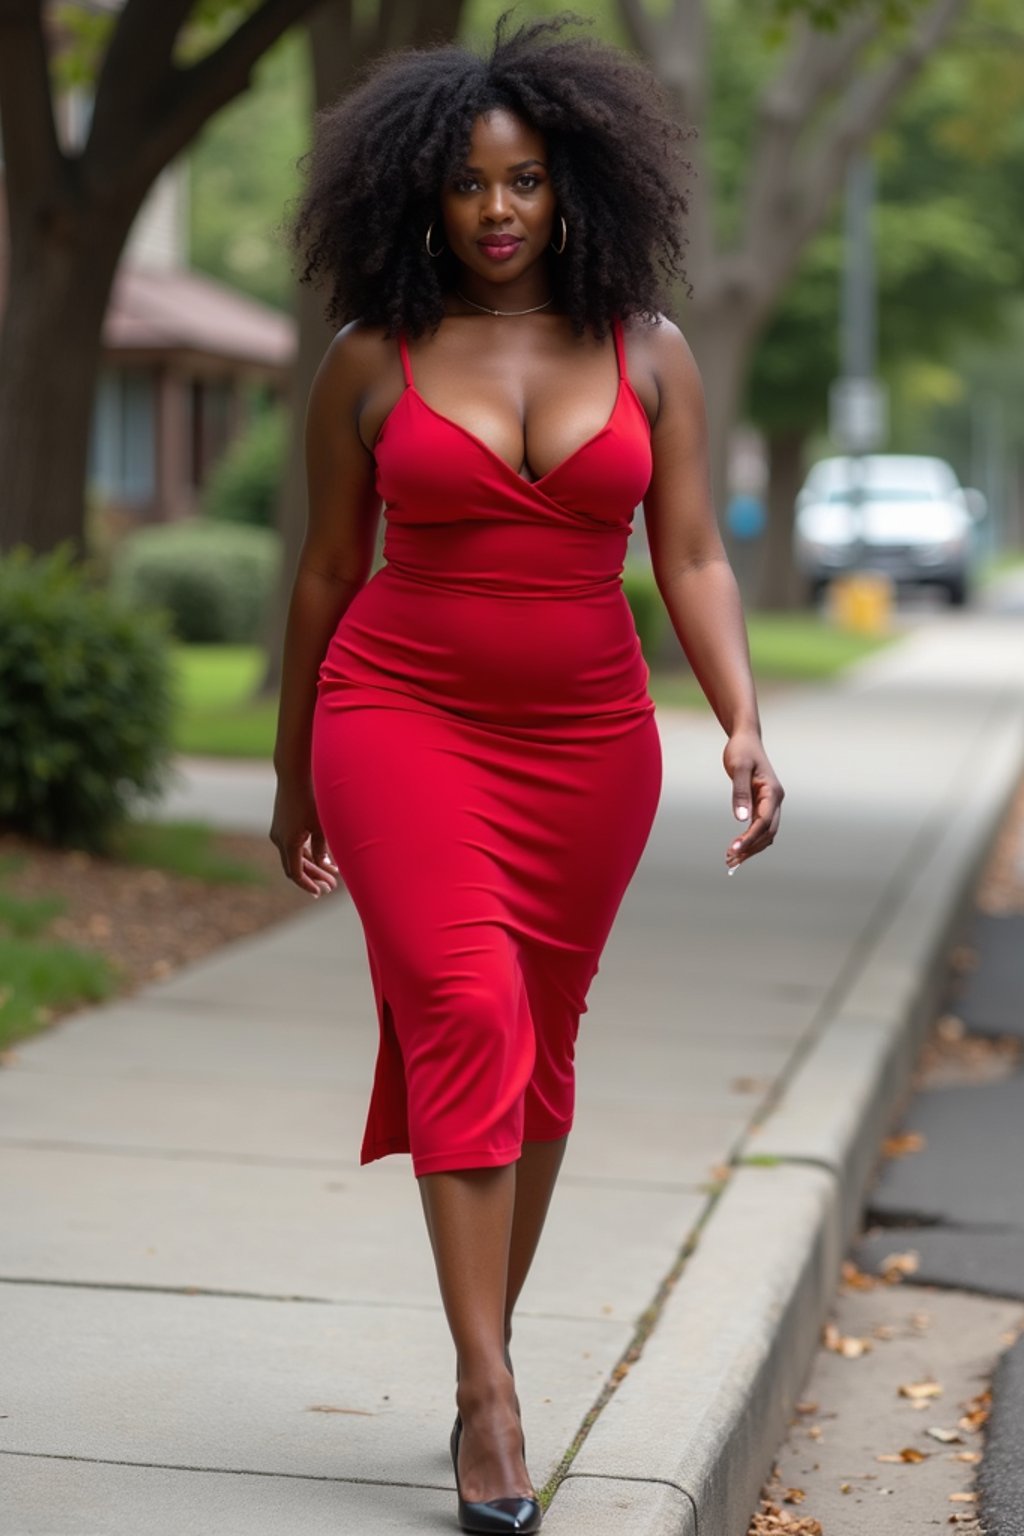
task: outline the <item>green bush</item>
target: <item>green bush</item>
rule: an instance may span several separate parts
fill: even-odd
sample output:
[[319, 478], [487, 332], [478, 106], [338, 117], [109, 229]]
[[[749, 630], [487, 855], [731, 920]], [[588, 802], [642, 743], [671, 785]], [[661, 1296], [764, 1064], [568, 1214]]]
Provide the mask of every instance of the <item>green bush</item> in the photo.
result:
[[282, 407], [259, 410], [249, 426], [233, 443], [221, 459], [209, 478], [202, 497], [202, 512], [214, 520], [272, 528], [276, 525], [276, 513], [279, 488], [285, 469], [287, 446], [287, 415]]
[[111, 590], [134, 608], [166, 610], [173, 632], [181, 641], [204, 643], [245, 643], [259, 638], [276, 580], [281, 540], [273, 530], [197, 520], [142, 529], [120, 545], [112, 561]]
[[645, 565], [627, 563], [623, 576], [623, 589], [629, 603], [645, 660], [649, 667], [653, 668], [668, 617], [652, 571]]
[[21, 548], [0, 559], [0, 824], [41, 841], [102, 850], [134, 798], [157, 791], [169, 749], [172, 714], [172, 674], [166, 629], [154, 615], [128, 612], [94, 587], [67, 547], [41, 558]]

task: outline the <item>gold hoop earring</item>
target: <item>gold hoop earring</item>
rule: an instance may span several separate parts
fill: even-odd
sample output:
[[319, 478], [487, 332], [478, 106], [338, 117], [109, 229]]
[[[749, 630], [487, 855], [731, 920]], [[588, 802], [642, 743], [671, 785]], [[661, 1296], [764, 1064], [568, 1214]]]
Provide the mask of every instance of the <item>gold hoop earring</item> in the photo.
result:
[[430, 249], [430, 239], [434, 224], [432, 220], [426, 231], [425, 242], [428, 257], [435, 258], [440, 255], [444, 248], [443, 244], [435, 251]]
[[562, 228], [562, 236], [561, 245], [555, 246], [553, 241], [550, 243], [551, 247], [557, 254], [561, 255], [564, 251], [566, 247], [567, 237], [567, 228], [564, 216], [560, 216]]

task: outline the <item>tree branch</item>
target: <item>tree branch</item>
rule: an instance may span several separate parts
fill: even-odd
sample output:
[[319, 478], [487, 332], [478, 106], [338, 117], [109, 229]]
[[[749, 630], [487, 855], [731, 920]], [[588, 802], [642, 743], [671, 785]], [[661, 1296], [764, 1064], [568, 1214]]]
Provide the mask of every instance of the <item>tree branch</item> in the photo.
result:
[[87, 142], [83, 150], [83, 160], [90, 168], [117, 164], [133, 146], [125, 143], [125, 125], [138, 131], [152, 115], [154, 103], [161, 98], [171, 77], [173, 48], [193, 1], [189, 0], [127, 0], [118, 16], [113, 32], [99, 68], [93, 94], [93, 110]]
[[706, 122], [709, 78], [708, 61], [706, 0], [676, 0], [659, 43], [658, 59], [662, 61], [663, 76], [677, 95], [682, 113], [687, 120], [703, 129]]
[[630, 11], [639, 22], [637, 35], [643, 34], [650, 42], [643, 50], [649, 65], [666, 90], [675, 120], [682, 126], [697, 130], [688, 152], [694, 175], [687, 189], [689, 208], [687, 231], [690, 241], [686, 272], [695, 289], [710, 287], [716, 267], [714, 228], [714, 195], [710, 164], [706, 149], [708, 126], [708, 58], [706, 0], [675, 0], [667, 19], [656, 24], [637, 0], [619, 0], [620, 11], [628, 25]]
[[658, 57], [663, 23], [660, 23], [648, 13], [642, 0], [618, 0], [618, 10], [631, 47], [651, 62]]
[[878, 10], [869, 10], [851, 18], [843, 28], [831, 34], [803, 20], [787, 62], [777, 79], [765, 90], [759, 105], [759, 115], [764, 121], [796, 116], [805, 121], [828, 94], [843, 85], [858, 54], [880, 32], [881, 20]]
[[776, 79], [765, 88], [759, 102], [753, 136], [752, 162], [745, 192], [741, 249], [753, 269], [753, 255], [768, 248], [776, 225], [792, 217], [797, 194], [793, 174], [797, 143], [810, 118], [826, 97], [846, 81], [858, 54], [880, 28], [877, 13], [854, 17], [839, 33], [829, 34], [803, 21], [787, 60]]
[[854, 78], [834, 117], [830, 131], [803, 175], [798, 174], [799, 194], [793, 236], [802, 242], [815, 232], [824, 221], [851, 157], [875, 134], [900, 91], [918, 73], [967, 4], [967, 0], [934, 0], [908, 44], [872, 74]]
[[4, 0], [0, 7], [0, 130], [3, 140], [11, 236], [23, 211], [43, 197], [57, 196], [66, 162], [57, 137], [41, 0]]
[[[104, 135], [90, 138], [85, 153], [93, 174], [114, 179], [127, 175], [134, 182], [148, 186], [159, 171], [183, 149], [214, 114], [248, 87], [253, 67], [278, 38], [317, 4], [319, 0], [265, 0], [218, 46], [192, 66], [176, 67], [170, 61], [173, 38], [167, 47], [168, 23], [162, 23], [162, 60], [158, 61], [148, 41], [144, 47], [152, 66], [150, 77], [162, 73], [161, 89], [150, 89], [147, 100], [120, 101], [121, 111], [116, 120], [104, 121]], [[160, 0], [155, 9], [188, 10], [192, 0]], [[148, 0], [128, 0], [128, 7], [145, 5]]]

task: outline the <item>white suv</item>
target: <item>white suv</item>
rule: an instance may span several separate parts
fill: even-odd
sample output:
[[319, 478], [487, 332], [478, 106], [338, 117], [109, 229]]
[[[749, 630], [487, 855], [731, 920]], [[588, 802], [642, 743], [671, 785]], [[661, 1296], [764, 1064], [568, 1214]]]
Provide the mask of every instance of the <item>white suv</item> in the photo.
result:
[[985, 514], [985, 502], [980, 492], [962, 489], [950, 464], [934, 456], [877, 454], [854, 458], [837, 457], [820, 460], [811, 469], [796, 502], [794, 556], [816, 597], [834, 576], [855, 569], [887, 572], [895, 582], [939, 585], [946, 589], [950, 602], [959, 606], [967, 601], [974, 550], [974, 523]]

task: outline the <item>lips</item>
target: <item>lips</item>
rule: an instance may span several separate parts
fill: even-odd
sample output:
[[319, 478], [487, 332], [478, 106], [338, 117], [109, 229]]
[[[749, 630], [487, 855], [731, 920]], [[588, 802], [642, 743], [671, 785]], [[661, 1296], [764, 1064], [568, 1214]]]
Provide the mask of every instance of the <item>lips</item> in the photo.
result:
[[521, 238], [509, 236], [488, 236], [481, 239], [478, 243], [483, 246], [490, 248], [502, 249], [508, 247], [515, 247], [522, 243]]

